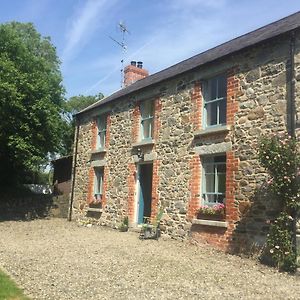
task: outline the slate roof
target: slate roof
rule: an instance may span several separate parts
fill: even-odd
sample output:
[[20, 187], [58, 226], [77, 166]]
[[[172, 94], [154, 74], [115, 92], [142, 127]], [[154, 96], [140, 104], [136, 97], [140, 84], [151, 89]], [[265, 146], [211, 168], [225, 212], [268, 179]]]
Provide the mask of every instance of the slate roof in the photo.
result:
[[137, 81], [129, 86], [119, 90], [107, 97], [95, 103], [81, 111], [77, 115], [115, 100], [121, 97], [126, 96], [132, 93], [178, 75], [194, 69], [200, 66], [231, 54], [264, 41], [269, 40], [280, 35], [288, 32], [300, 27], [300, 11], [248, 33], [217, 46], [192, 57], [147, 77]]

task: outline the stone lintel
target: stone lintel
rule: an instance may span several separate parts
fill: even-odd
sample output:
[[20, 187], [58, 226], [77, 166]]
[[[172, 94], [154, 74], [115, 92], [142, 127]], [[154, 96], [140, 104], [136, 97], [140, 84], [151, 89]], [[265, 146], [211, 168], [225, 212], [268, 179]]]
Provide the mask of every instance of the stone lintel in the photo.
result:
[[137, 155], [133, 155], [133, 159], [134, 163], [139, 163], [145, 161], [143, 162], [149, 161], [153, 161], [157, 159], [157, 153], [155, 152], [151, 152], [149, 153], [145, 153], [144, 152], [143, 159], [141, 158]]
[[217, 143], [209, 145], [205, 145], [199, 146], [194, 148], [195, 153], [201, 155], [205, 155], [221, 153], [225, 153], [232, 150], [232, 143], [230, 142], [220, 142], [222, 143]]
[[155, 152], [151, 152], [149, 153], [145, 153], [144, 156], [144, 161], [151, 161], [156, 160], [157, 156], [157, 153]]
[[151, 146], [155, 144], [155, 140], [151, 139], [147, 140], [143, 140], [132, 144], [132, 147], [136, 148], [139, 147], [147, 146]]
[[229, 125], [223, 125], [225, 126], [221, 126], [206, 128], [207, 129], [198, 130], [194, 132], [194, 136], [195, 138], [200, 137], [217, 134], [226, 134], [231, 130], [231, 126]]
[[201, 219], [193, 219], [192, 222], [192, 224], [202, 225], [207, 226], [220, 227], [227, 228], [228, 226], [228, 222], [224, 221], [207, 220]]
[[106, 162], [107, 163], [105, 159], [101, 159], [99, 160], [95, 160], [91, 162], [91, 167], [102, 167], [106, 166]]

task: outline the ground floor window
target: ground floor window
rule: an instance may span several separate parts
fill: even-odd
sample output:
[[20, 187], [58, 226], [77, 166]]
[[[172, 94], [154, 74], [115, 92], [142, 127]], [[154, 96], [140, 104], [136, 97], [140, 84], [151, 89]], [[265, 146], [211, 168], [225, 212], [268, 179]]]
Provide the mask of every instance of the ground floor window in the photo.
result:
[[226, 155], [217, 155], [215, 156], [207, 156], [202, 158], [203, 173], [202, 180], [202, 197], [203, 201], [202, 205], [213, 205], [217, 203], [225, 203], [226, 179]]
[[100, 202], [102, 200], [103, 190], [103, 172], [104, 174], [103, 168], [94, 168], [95, 173], [94, 190], [94, 194], [95, 200]]

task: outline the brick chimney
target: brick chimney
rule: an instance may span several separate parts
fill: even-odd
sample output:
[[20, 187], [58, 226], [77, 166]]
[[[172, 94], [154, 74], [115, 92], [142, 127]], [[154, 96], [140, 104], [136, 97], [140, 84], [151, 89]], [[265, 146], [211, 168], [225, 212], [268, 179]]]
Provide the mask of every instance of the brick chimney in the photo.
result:
[[135, 82], [148, 76], [149, 74], [147, 70], [143, 69], [143, 64], [141, 61], [137, 62], [132, 60], [130, 65], [125, 67], [124, 72], [124, 86], [126, 87]]

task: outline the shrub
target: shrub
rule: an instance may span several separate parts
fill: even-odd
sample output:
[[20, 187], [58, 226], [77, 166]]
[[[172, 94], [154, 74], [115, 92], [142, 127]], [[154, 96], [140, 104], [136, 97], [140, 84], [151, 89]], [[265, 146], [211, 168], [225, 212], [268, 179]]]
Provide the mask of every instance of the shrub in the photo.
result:
[[280, 270], [289, 271], [293, 272], [296, 268], [296, 248], [294, 234], [295, 219], [300, 206], [300, 184], [299, 180], [300, 170], [300, 155], [296, 139], [285, 134], [280, 136], [274, 135], [270, 137], [266, 137], [262, 139], [259, 148], [259, 161], [267, 170], [270, 176], [268, 184], [280, 202], [282, 207], [282, 211], [276, 220], [271, 223], [269, 234], [267, 240], [267, 245], [274, 262]]

